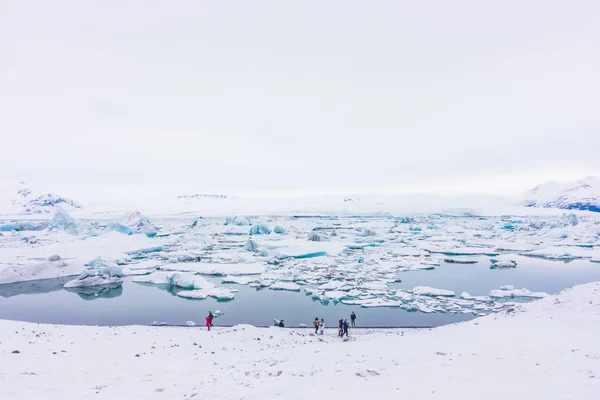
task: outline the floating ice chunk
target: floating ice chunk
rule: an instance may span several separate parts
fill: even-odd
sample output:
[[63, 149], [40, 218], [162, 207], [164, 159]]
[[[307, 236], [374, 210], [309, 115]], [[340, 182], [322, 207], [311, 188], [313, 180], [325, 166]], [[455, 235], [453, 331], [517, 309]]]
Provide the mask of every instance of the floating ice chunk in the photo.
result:
[[316, 242], [320, 242], [324, 240], [322, 236], [315, 232], [311, 232], [311, 233], [308, 238], [309, 241]]
[[500, 287], [500, 290], [513, 290], [515, 289], [513, 285], [505, 285]]
[[72, 231], [76, 229], [77, 225], [74, 219], [61, 207], [57, 207], [54, 215], [48, 226], [50, 230], [54, 229], [59, 230]]
[[517, 266], [517, 262], [513, 260], [493, 260], [492, 258], [491, 263], [492, 263], [490, 267], [491, 269], [510, 268], [514, 268]]
[[444, 262], [448, 263], [465, 264], [474, 264], [478, 262], [476, 259], [462, 258], [444, 258]]
[[257, 288], [261, 288], [270, 287], [274, 282], [270, 280], [261, 279], [261, 280], [254, 282], [250, 283], [249, 286], [252, 287]]
[[47, 228], [48, 224], [44, 222], [37, 223], [33, 222], [22, 222], [24, 223], [17, 222], [12, 223], [6, 223], [0, 225], [0, 232], [21, 231], [39, 231]]
[[158, 232], [158, 228], [152, 224], [148, 218], [136, 210], [127, 215], [123, 220], [122, 224], [132, 229], [133, 233], [140, 233], [144, 234], [149, 237], [154, 237]]
[[129, 235], [133, 234], [133, 230], [129, 227], [125, 225], [118, 223], [114, 222], [108, 224], [105, 229], [108, 231], [114, 231], [125, 234], [125, 235]]
[[208, 263], [199, 262], [195, 263], [177, 263], [160, 265], [162, 270], [191, 272], [208, 275], [214, 275], [218, 276], [227, 275], [251, 275], [260, 274], [265, 271], [265, 266], [261, 263], [225, 263], [221, 264], [217, 263]]
[[57, 261], [61, 260], [61, 258], [58, 254], [54, 254], [54, 255], [49, 256], [47, 260], [50, 261]]
[[278, 225], [276, 225], [273, 230], [273, 232], [277, 234], [281, 234], [282, 235], [287, 233], [285, 229], [282, 227]]
[[435, 310], [429, 307], [424, 304], [420, 303], [416, 303], [415, 305], [418, 309], [420, 312], [427, 313], [434, 313], [435, 311]]
[[193, 321], [186, 321], [186, 325], [189, 326], [196, 326], [196, 323]]
[[460, 296], [461, 298], [465, 300], [469, 300], [485, 302], [492, 302], [493, 300], [491, 297], [487, 296], [473, 296], [471, 295], [467, 292], [462, 292]]
[[417, 295], [428, 296], [455, 296], [455, 292], [449, 290], [441, 289], [434, 288], [425, 286], [418, 286], [412, 289], [413, 293], [413, 294]]
[[332, 280], [324, 284], [318, 286], [319, 291], [320, 290], [338, 290], [346, 286], [346, 283], [339, 281]]
[[348, 298], [350, 297], [347, 292], [338, 290], [336, 291], [329, 291], [325, 292], [325, 294], [328, 298], [333, 300], [338, 301], [342, 299]]
[[540, 249], [525, 253], [520, 254], [526, 256], [543, 258], [551, 260], [572, 260], [582, 258], [591, 258], [593, 254], [589, 249], [581, 248], [555, 247], [550, 247], [548, 248]]
[[245, 217], [234, 216], [233, 218], [227, 218], [225, 224], [226, 225], [247, 226], [251, 225], [251, 221], [249, 218]]
[[267, 235], [271, 233], [271, 231], [266, 225], [262, 224], [256, 224], [251, 226], [249, 233], [251, 235]]
[[221, 282], [224, 283], [232, 283], [236, 284], [245, 285], [249, 284], [253, 282], [257, 282], [259, 278], [244, 276], [236, 276], [228, 275], [228, 276], [223, 277]]
[[499, 290], [490, 290], [490, 296], [494, 298], [517, 298], [521, 297], [526, 298], [541, 298], [549, 296], [549, 293], [539, 292], [532, 292], [527, 289], [503, 289]]
[[219, 287], [210, 288], [197, 290], [190, 290], [178, 291], [177, 296], [185, 298], [194, 299], [204, 299], [208, 297], [212, 297], [218, 300], [232, 300], [234, 297], [235, 290], [231, 290], [226, 288]]
[[278, 290], [295, 291], [299, 291], [301, 290], [301, 286], [295, 283], [289, 282], [283, 282], [280, 281], [273, 283], [269, 288], [273, 290]]
[[115, 276], [111, 276], [108, 274], [104, 274], [100, 273], [96, 274], [92, 272], [88, 271], [84, 271], [75, 279], [67, 282], [62, 286], [65, 288], [70, 288], [87, 287], [94, 286], [111, 285], [123, 283], [121, 277]]
[[357, 234], [357, 236], [366, 237], [376, 236], [377, 235], [375, 231], [372, 230], [367, 228], [362, 228], [364, 229], [360, 229], [360, 230]]
[[482, 255], [499, 255], [494, 250], [489, 248], [467, 247], [460, 247], [442, 251], [443, 255], [454, 256], [461, 256]]
[[588, 261], [595, 263], [600, 263], [600, 258], [593, 258]]
[[259, 251], [258, 249], [258, 245], [254, 240], [250, 239], [249, 239], [246, 244], [245, 243], [244, 249], [250, 252], [254, 252], [255, 253]]
[[174, 273], [170, 279], [170, 285], [188, 289], [208, 289], [213, 288], [216, 286], [204, 278], [190, 273]]
[[358, 285], [359, 290], [360, 289], [367, 290], [388, 290], [389, 288], [387, 283], [386, 282], [376, 281], [372, 281], [368, 282], [365, 282]]

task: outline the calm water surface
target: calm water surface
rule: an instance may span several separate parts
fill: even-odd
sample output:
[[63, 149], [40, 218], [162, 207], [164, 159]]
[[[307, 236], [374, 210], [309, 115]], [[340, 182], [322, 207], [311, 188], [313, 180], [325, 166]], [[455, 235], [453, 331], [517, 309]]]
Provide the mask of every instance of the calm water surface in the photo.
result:
[[[473, 315], [410, 312], [394, 308], [363, 308], [330, 302], [327, 306], [313, 300], [302, 292], [289, 292], [264, 289], [260, 290], [240, 285], [223, 285], [239, 289], [234, 300], [227, 302], [218, 302], [214, 299], [198, 300], [183, 299], [175, 295], [179, 289], [135, 283], [126, 278], [122, 286], [114, 288], [97, 288], [75, 291], [61, 288], [69, 278], [4, 285], [0, 285], [0, 318], [35, 322], [65, 324], [109, 325], [151, 324], [155, 321], [171, 324], [184, 324], [188, 321], [203, 322], [208, 310], [221, 310], [225, 314], [214, 321], [218, 326], [242, 323], [257, 325], [269, 325], [273, 323], [273, 318], [284, 319], [287, 326], [297, 326], [301, 323], [310, 325], [315, 317], [324, 318], [328, 326], [335, 326], [338, 319], [348, 317], [353, 310], [358, 314], [358, 326], [433, 326], [472, 319]], [[519, 263], [516, 269], [490, 270], [488, 257], [478, 257], [478, 264], [444, 264], [431, 271], [416, 271], [401, 274], [402, 282], [391, 286], [408, 289], [421, 285], [453, 290], [458, 294], [465, 291], [475, 295], [486, 295], [491, 290], [507, 284], [520, 288], [553, 293], [573, 285], [600, 280], [600, 265], [587, 261], [557, 262], [514, 256]], [[220, 283], [219, 278], [209, 278], [216, 283]]]

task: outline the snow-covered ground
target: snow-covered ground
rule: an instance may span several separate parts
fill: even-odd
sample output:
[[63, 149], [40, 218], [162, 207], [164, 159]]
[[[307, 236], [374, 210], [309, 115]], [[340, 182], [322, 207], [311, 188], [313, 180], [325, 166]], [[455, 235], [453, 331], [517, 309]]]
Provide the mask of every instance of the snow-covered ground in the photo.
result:
[[256, 399], [359, 398], [494, 399], [597, 399], [600, 392], [600, 348], [597, 341], [600, 328], [600, 282], [573, 287], [550, 297], [469, 322], [427, 330], [350, 330], [350, 341], [342, 342], [331, 328], [326, 329], [325, 336], [315, 337], [310, 329], [257, 328], [245, 325], [228, 328], [215, 328], [209, 333], [203, 328], [52, 326], [0, 320], [0, 397], [4, 400], [39, 399]]

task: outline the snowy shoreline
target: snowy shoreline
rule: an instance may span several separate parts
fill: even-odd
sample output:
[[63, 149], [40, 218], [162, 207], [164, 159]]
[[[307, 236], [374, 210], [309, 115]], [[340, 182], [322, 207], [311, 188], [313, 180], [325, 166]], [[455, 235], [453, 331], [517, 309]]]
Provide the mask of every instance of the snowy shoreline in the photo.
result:
[[350, 341], [344, 343], [337, 338], [335, 328], [327, 328], [324, 336], [315, 336], [307, 329], [258, 328], [244, 324], [210, 331], [163, 327], [134, 326], [106, 327], [47, 325], [0, 320], [0, 359], [8, 361], [0, 363], [0, 398], [7, 400], [28, 398], [45, 399], [169, 399], [173, 398], [266, 399], [272, 398], [303, 399], [321, 396], [332, 398], [400, 395], [431, 399], [438, 398], [485, 399], [527, 398], [533, 395], [546, 399], [596, 399], [600, 389], [600, 354], [597, 343], [600, 326], [600, 281], [564, 290], [555, 295], [471, 321], [429, 329], [359, 329], [350, 331]]

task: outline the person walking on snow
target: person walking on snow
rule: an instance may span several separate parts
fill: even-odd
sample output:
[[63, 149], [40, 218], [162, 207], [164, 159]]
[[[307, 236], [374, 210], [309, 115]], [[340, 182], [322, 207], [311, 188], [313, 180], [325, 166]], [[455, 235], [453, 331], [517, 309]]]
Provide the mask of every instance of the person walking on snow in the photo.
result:
[[209, 332], [210, 330], [210, 328], [212, 324], [212, 320], [210, 314], [208, 314], [210, 315], [206, 317], [206, 325], [208, 329]]
[[324, 334], [325, 325], [324, 320], [325, 319], [321, 319], [320, 323], [319, 324], [319, 334], [322, 335]]
[[341, 337], [343, 336], [343, 319], [341, 319], [339, 320], [338, 329], [338, 336]]
[[212, 311], [209, 311], [208, 317], [210, 320], [210, 326], [213, 326], [213, 321], [214, 317]]
[[350, 319], [351, 317], [351, 327], [354, 328], [356, 327], [355, 323], [356, 317], [356, 315], [354, 311], [351, 314]]
[[342, 338], [345, 334], [347, 338], [348, 336], [348, 331], [349, 327], [347, 319], [346, 318], [343, 322], [342, 329], [343, 327]]
[[315, 328], [315, 334], [317, 334], [319, 330], [319, 319], [317, 318], [316, 317], [313, 323], [313, 324]]
[[284, 320], [281, 320], [278, 325], [280, 328], [284, 328]]

